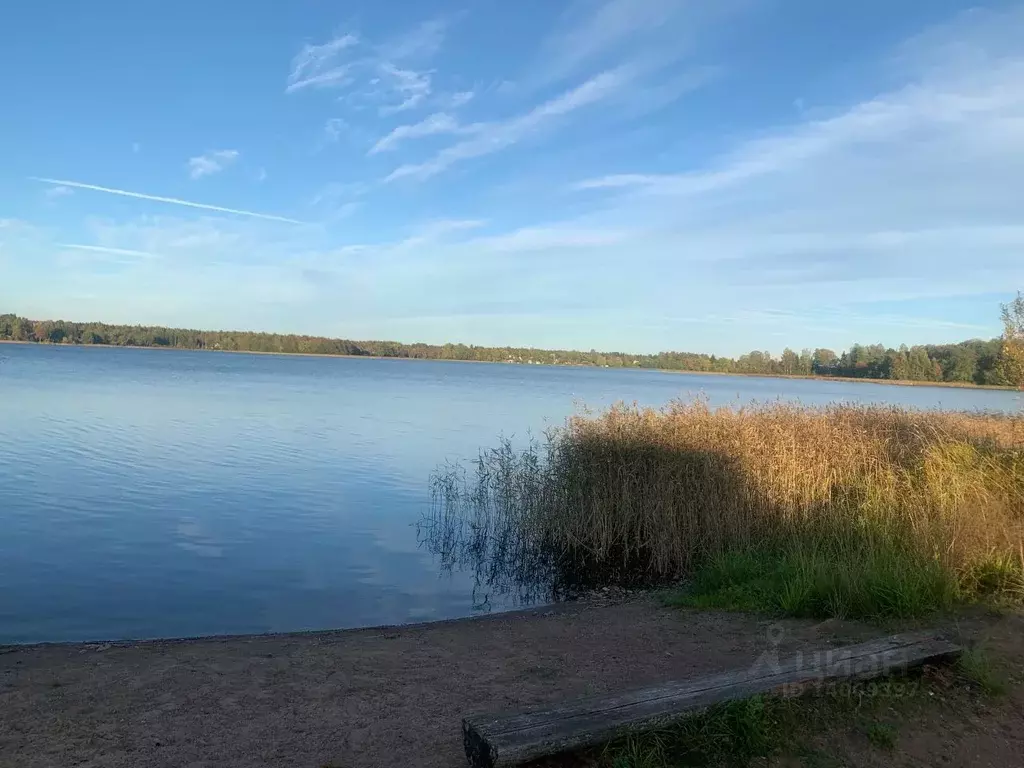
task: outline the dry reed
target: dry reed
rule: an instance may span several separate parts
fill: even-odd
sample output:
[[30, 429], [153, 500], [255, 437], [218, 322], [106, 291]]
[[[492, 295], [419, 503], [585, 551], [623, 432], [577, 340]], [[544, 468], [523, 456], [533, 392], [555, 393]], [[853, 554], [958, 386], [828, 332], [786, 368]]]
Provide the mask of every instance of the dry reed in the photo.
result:
[[[539, 551], [565, 575], [590, 583], [672, 581], [738, 552], [771, 552], [784, 559], [798, 553], [797, 570], [809, 570], [811, 581], [843, 576], [830, 571], [867, 562], [911, 580], [933, 570], [942, 584], [927, 588], [947, 593], [938, 602], [982, 591], [1024, 594], [1024, 418], [990, 413], [928, 412], [889, 407], [836, 405], [817, 407], [773, 403], [737, 408], [712, 408], [706, 401], [676, 402], [661, 411], [620, 405], [596, 416], [577, 416], [547, 435], [547, 441], [517, 452], [507, 444], [482, 454], [472, 481], [452, 467], [435, 475], [435, 522], [460, 520], [472, 529], [476, 546], [491, 547], [496, 536], [503, 552], [523, 561]], [[893, 588], [884, 575], [873, 588], [877, 593]], [[843, 612], [835, 606], [817, 612]]]

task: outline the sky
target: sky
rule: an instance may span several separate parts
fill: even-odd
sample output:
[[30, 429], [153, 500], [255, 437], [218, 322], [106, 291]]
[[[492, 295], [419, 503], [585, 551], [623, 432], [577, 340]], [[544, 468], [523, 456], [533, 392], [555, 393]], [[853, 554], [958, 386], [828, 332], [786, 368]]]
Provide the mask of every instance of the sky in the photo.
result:
[[0, 309], [30, 317], [304, 333], [352, 338], [635, 351], [682, 350], [734, 355], [754, 349], [940, 342], [999, 334], [998, 307], [1024, 285], [1024, 4], [918, 0], [823, 3], [816, 0], [390, 0], [250, 0], [244, 3], [38, 0], [7, 9], [0, 33]]

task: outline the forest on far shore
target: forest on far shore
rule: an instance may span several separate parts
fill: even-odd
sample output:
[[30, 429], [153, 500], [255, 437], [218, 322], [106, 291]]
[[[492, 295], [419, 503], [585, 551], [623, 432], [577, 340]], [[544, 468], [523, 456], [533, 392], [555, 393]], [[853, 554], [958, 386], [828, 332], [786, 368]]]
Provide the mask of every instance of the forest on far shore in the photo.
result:
[[652, 354], [480, 346], [451, 343], [440, 345], [386, 341], [360, 341], [312, 336], [236, 331], [215, 331], [54, 320], [31, 320], [12, 314], [0, 315], [0, 340], [62, 344], [107, 345], [292, 354], [319, 354], [534, 364], [574, 365], [619, 368], [642, 368], [699, 372], [776, 375], [811, 375], [930, 382], [954, 382], [993, 385], [1021, 385], [1011, 364], [1016, 346], [1009, 309], [1021, 309], [1024, 316], [1024, 302], [1019, 298], [1003, 309], [1008, 334], [992, 340], [970, 340], [951, 344], [886, 347], [879, 344], [855, 346], [840, 352], [822, 348], [797, 351], [787, 348], [778, 356], [758, 350], [733, 358], [700, 353], [671, 351]]

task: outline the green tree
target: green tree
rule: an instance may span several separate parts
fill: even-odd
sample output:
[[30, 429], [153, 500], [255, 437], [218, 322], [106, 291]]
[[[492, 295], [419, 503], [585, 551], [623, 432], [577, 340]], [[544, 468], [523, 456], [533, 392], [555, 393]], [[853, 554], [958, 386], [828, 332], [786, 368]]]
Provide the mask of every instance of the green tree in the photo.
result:
[[800, 354], [799, 359], [799, 373], [803, 375], [809, 375], [813, 373], [813, 352], [809, 349], [803, 349]]
[[791, 349], [787, 347], [783, 351], [780, 363], [781, 367], [782, 374], [793, 375], [799, 373], [799, 356]]
[[887, 378], [894, 380], [905, 380], [909, 379], [910, 368], [909, 367], [908, 351], [906, 345], [901, 345], [900, 350], [889, 350], [887, 354], [886, 364], [887, 372]]
[[942, 377], [944, 381], [969, 382], [974, 380], [978, 369], [979, 354], [969, 346], [959, 345], [950, 350], [942, 364]]
[[937, 379], [936, 368], [936, 364], [931, 360], [925, 347], [921, 346], [914, 346], [910, 351], [908, 357], [908, 379], [918, 381], [933, 381]]
[[1024, 294], [1018, 292], [1014, 300], [1001, 306], [1004, 329], [997, 366], [998, 378], [1007, 385], [1024, 388]]
[[819, 348], [814, 351], [812, 362], [814, 373], [820, 375], [828, 375], [833, 372], [837, 362], [837, 355], [833, 350], [825, 348]]

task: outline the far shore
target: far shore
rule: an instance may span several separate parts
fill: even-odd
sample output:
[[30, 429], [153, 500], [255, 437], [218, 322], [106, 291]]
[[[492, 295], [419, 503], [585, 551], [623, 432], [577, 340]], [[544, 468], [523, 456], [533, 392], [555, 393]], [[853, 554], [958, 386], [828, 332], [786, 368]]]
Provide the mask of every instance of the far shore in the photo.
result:
[[425, 358], [393, 356], [329, 354], [325, 353], [283, 352], [197, 348], [193, 349], [165, 346], [145, 346], [98, 344], [74, 344], [5, 340], [0, 340], [0, 344], [28, 346], [96, 348], [101, 349], [124, 349], [257, 355], [285, 357], [328, 358], [363, 360], [385, 360], [454, 363], [466, 363], [488, 365], [511, 365], [531, 367], [604, 369], [615, 370], [648, 371], [667, 374], [790, 380], [799, 380], [921, 387], [987, 390], [1016, 392], [1021, 391], [1018, 387], [961, 382], [900, 380], [797, 374], [773, 374], [683, 370], [640, 367], [607, 367], [577, 364], [521, 363], [506, 361], [467, 360], [444, 358]]

